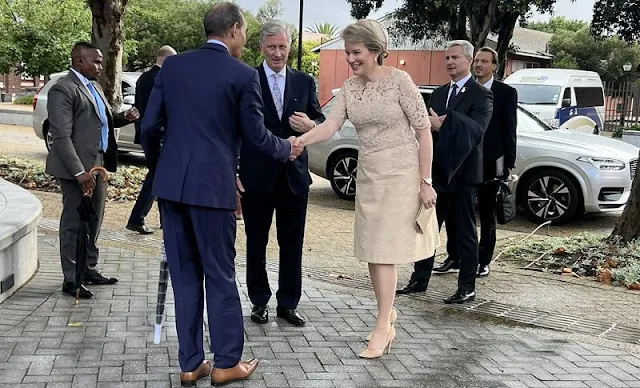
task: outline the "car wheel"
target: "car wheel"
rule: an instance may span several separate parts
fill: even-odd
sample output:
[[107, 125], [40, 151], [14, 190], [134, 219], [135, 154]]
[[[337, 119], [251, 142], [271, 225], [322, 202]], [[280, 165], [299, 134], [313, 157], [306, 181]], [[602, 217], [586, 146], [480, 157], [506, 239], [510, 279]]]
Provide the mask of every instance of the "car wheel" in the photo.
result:
[[329, 159], [330, 161], [327, 167], [327, 175], [333, 190], [340, 198], [348, 200], [354, 200], [356, 193], [357, 163], [358, 155], [357, 151], [351, 150], [346, 150], [344, 151], [340, 151]]
[[519, 202], [524, 208], [529, 218], [536, 223], [543, 223], [550, 220], [554, 225], [565, 223], [574, 217], [577, 211], [580, 197], [578, 189], [572, 178], [562, 171], [550, 169], [548, 170], [540, 170], [525, 176], [518, 186], [519, 196]]
[[44, 129], [44, 139], [46, 148], [48, 152], [50, 152], [52, 144], [53, 144], [52, 136], [49, 131], [47, 126]]

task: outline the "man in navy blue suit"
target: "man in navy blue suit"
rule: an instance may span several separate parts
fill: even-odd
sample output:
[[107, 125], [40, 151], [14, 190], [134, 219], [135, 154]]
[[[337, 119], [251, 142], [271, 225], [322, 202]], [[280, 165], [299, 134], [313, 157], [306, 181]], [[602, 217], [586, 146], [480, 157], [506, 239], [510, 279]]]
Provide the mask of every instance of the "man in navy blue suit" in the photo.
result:
[[[296, 326], [305, 325], [305, 319], [297, 310], [301, 294], [301, 274], [303, 242], [309, 187], [311, 180], [308, 168], [308, 156], [306, 150], [295, 160], [284, 164], [257, 153], [251, 143], [243, 142], [240, 153], [239, 188], [241, 197], [247, 243], [247, 284], [249, 296], [253, 304], [251, 320], [257, 323], [268, 323], [267, 303], [272, 295], [266, 271], [266, 252], [274, 211], [276, 216], [277, 237], [279, 248], [279, 273], [277, 297], [277, 316]], [[264, 102], [265, 125], [273, 134], [283, 138], [307, 132], [325, 119], [316, 96], [315, 82], [312, 77], [304, 73], [290, 69], [287, 65], [291, 36], [287, 25], [280, 21], [268, 21], [262, 27], [260, 41], [264, 62], [256, 68], [259, 74]]]
[[[252, 145], [254, 150], [281, 162], [296, 158], [303, 149], [293, 146], [294, 137], [285, 140], [273, 135], [264, 127], [263, 109], [258, 71], [238, 61], [246, 41], [246, 24], [240, 8], [233, 3], [214, 4], [204, 17], [204, 28], [209, 41], [199, 49], [167, 58], [157, 77], [142, 124], [142, 144], [150, 164], [157, 165], [152, 194], [158, 198], [163, 221], [165, 248], [174, 291], [182, 386], [195, 386], [197, 379], [211, 374], [212, 385], [248, 378], [257, 367], [257, 360], [241, 361], [243, 346], [243, 320], [234, 267], [236, 226], [236, 166], [241, 140]], [[204, 357], [203, 338], [203, 309], [204, 303], [203, 282], [205, 286], [212, 353], [214, 357], [214, 369]]]

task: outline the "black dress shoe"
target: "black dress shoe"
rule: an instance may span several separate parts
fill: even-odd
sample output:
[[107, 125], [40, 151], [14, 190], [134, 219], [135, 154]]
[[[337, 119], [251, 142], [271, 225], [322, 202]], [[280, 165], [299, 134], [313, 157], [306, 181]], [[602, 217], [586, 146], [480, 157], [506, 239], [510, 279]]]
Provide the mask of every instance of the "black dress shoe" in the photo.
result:
[[268, 322], [268, 309], [266, 305], [254, 305], [252, 309], [251, 318], [252, 321], [256, 323], [263, 324]]
[[[64, 282], [63, 284], [62, 291], [67, 294], [75, 298], [76, 294], [76, 290], [75, 283], [73, 282]], [[89, 299], [93, 298], [94, 294], [88, 289], [83, 285], [81, 285], [80, 288], [79, 298], [82, 299]]]
[[442, 264], [438, 266], [433, 268], [433, 272], [441, 274], [454, 272], [458, 272], [459, 270], [459, 263], [450, 258], [447, 258]]
[[490, 271], [489, 266], [490, 265], [481, 265], [478, 267], [477, 276], [482, 277], [488, 276]]
[[305, 326], [305, 319], [298, 313], [296, 309], [289, 309], [277, 307], [277, 315], [279, 318], [283, 318], [287, 320], [287, 322], [295, 326]]
[[83, 279], [83, 283], [94, 285], [106, 285], [115, 284], [119, 280], [116, 278], [107, 278], [95, 270], [86, 270]]
[[144, 235], [154, 233], [154, 230], [145, 225], [141, 225], [127, 224], [126, 229], [137, 232]]
[[471, 301], [475, 300], [475, 291], [466, 291], [458, 290], [455, 294], [445, 299], [444, 298], [444, 303], [449, 304], [455, 304], [453, 303], [460, 304]]
[[428, 283], [415, 281], [411, 280], [404, 287], [397, 290], [396, 289], [396, 294], [404, 295], [405, 294], [418, 293], [427, 291]]

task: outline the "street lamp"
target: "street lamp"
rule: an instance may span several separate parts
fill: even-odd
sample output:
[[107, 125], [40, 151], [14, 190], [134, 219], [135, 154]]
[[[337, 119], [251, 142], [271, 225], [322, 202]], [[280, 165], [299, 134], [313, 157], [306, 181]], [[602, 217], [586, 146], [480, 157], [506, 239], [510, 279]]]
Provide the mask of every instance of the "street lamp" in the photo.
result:
[[625, 124], [625, 119], [627, 112], [627, 89], [628, 75], [632, 68], [632, 64], [628, 62], [622, 65], [624, 73], [625, 82], [622, 88], [623, 97], [622, 108], [620, 111], [620, 126], [623, 131]]
[[303, 46], [302, 42], [303, 36], [303, 18], [304, 0], [300, 0], [299, 9], [299, 20], [298, 43], [298, 49], [297, 66], [297, 70], [301, 72], [302, 62], [302, 50]]

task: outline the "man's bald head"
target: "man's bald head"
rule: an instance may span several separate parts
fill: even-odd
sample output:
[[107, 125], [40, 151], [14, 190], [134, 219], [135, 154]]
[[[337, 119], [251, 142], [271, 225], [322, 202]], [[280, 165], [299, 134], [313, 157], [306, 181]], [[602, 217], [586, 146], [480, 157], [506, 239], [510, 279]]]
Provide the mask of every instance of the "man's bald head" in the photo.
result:
[[96, 46], [87, 42], [79, 42], [74, 45], [71, 53], [72, 61], [72, 67], [87, 78], [91, 80], [95, 80], [99, 77], [102, 70], [102, 62], [103, 58], [100, 49]]
[[165, 46], [160, 47], [157, 52], [157, 56], [156, 65], [160, 66], [161, 67], [166, 57], [172, 56], [177, 54], [176, 50], [172, 48], [172, 47], [168, 45], [163, 45]]

